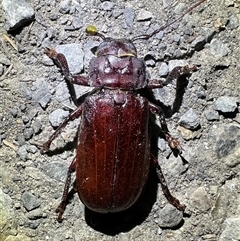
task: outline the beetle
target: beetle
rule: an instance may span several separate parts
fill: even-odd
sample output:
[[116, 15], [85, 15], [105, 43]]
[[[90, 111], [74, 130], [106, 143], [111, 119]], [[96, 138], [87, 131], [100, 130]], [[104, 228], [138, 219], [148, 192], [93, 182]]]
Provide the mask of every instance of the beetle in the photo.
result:
[[119, 212], [127, 209], [133, 205], [139, 197], [143, 190], [148, 178], [150, 165], [154, 166], [164, 193], [169, 202], [179, 210], [184, 211], [185, 205], [181, 204], [178, 199], [172, 196], [168, 188], [160, 166], [157, 160], [151, 153], [149, 129], [149, 117], [150, 111], [159, 117], [161, 129], [169, 146], [181, 153], [182, 149], [178, 141], [170, 135], [162, 109], [139, 94], [139, 90], [146, 89], [161, 88], [169, 83], [173, 79], [191, 73], [197, 67], [179, 66], [174, 68], [165, 81], [151, 80], [147, 77], [145, 62], [137, 57], [137, 51], [133, 42], [139, 39], [148, 39], [163, 29], [182, 18], [186, 14], [206, 0], [201, 0], [194, 5], [181, 16], [172, 22], [158, 29], [149, 35], [140, 35], [131, 40], [106, 37], [99, 33], [94, 26], [88, 26], [86, 30], [88, 34], [100, 37], [104, 41], [97, 47], [96, 56], [90, 60], [88, 77], [70, 74], [65, 56], [52, 48], [46, 50], [45, 52], [61, 70], [68, 84], [74, 84], [95, 87], [95, 91], [85, 98], [84, 102], [73, 111], [42, 146], [41, 153], [46, 153], [49, 149], [51, 144], [68, 122], [81, 116], [81, 121], [78, 133], [78, 141], [76, 155], [69, 167], [61, 203], [57, 208], [58, 216], [57, 220], [60, 222], [66, 207], [68, 193], [71, 183], [71, 174], [76, 171], [75, 185], [80, 199], [88, 209], [101, 213]]

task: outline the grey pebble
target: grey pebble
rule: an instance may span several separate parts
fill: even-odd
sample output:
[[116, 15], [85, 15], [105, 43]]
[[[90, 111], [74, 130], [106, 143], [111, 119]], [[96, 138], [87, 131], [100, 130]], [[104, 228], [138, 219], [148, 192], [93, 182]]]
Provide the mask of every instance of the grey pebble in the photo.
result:
[[57, 180], [58, 181], [64, 182], [66, 178], [68, 167], [69, 166], [65, 163], [61, 162], [50, 162], [52, 163], [45, 164], [42, 168], [43, 172], [48, 176]]
[[211, 207], [211, 203], [207, 193], [204, 187], [198, 187], [192, 194], [191, 198], [192, 206], [196, 209], [203, 212], [209, 210]]
[[51, 113], [49, 115], [49, 120], [51, 124], [54, 128], [58, 127], [66, 118], [69, 114], [69, 111], [65, 111], [61, 109], [57, 109], [55, 110]]
[[220, 118], [218, 112], [214, 110], [207, 110], [203, 112], [205, 113], [204, 114], [207, 120], [210, 121], [219, 120]]
[[54, 64], [52, 60], [46, 55], [44, 54], [42, 57], [42, 58], [41, 62], [46, 66], [53, 66]]
[[219, 238], [219, 241], [227, 241], [240, 240], [240, 216], [238, 215], [237, 215], [226, 219], [223, 224], [224, 229], [223, 230]]
[[38, 148], [36, 146], [32, 145], [28, 145], [27, 148], [27, 152], [34, 154], [38, 151]]
[[50, 101], [51, 99], [51, 94], [47, 86], [47, 83], [44, 78], [39, 78], [38, 80], [37, 78], [32, 87], [33, 90], [31, 94], [33, 100], [34, 100], [39, 103], [42, 108], [45, 109]]
[[40, 120], [37, 119], [33, 122], [32, 127], [34, 131], [34, 134], [39, 134], [40, 133], [42, 129], [42, 125]]
[[198, 36], [191, 44], [191, 48], [192, 46], [195, 50], [200, 51], [202, 48], [203, 50], [204, 44], [205, 46], [206, 41], [204, 36]]
[[100, 8], [105, 11], [109, 11], [113, 9], [114, 7], [114, 3], [113, 3], [109, 1], [104, 1], [104, 2], [100, 4]]
[[26, 209], [28, 211], [30, 211], [37, 208], [41, 205], [41, 201], [30, 192], [29, 191], [25, 191], [22, 195], [22, 199], [23, 205]]
[[230, 51], [226, 44], [224, 44], [219, 40], [215, 38], [211, 40], [210, 45], [210, 50], [211, 54], [217, 58], [220, 58], [226, 56]]
[[30, 120], [29, 117], [24, 115], [23, 117], [22, 115], [22, 120], [24, 124], [27, 124], [29, 121]]
[[218, 98], [214, 103], [214, 108], [215, 110], [220, 111], [224, 113], [234, 112], [236, 110], [237, 106], [237, 99], [236, 97], [222, 96]]
[[65, 14], [69, 12], [70, 10], [70, 0], [62, 0], [59, 5], [59, 12]]
[[187, 129], [194, 130], [198, 128], [200, 124], [200, 119], [199, 117], [193, 109], [192, 108], [188, 110], [185, 114], [180, 117], [178, 124], [182, 126]]
[[34, 11], [30, 4], [23, 0], [3, 0], [2, 3], [3, 10], [5, 11], [6, 23], [6, 30], [8, 31], [15, 30], [20, 27], [24, 25], [26, 23], [34, 19]]
[[31, 229], [37, 229], [41, 222], [41, 220], [27, 220], [29, 221], [25, 222], [24, 226]]
[[161, 77], [163, 76], [167, 76], [168, 72], [169, 74], [169, 69], [168, 65], [164, 62], [160, 65], [159, 70], [158, 72]]
[[227, 26], [231, 29], [235, 29], [239, 27], [239, 18], [235, 15], [231, 15], [229, 19], [229, 22]]
[[135, 12], [134, 9], [130, 8], [125, 8], [123, 12], [125, 18], [125, 22], [128, 27], [132, 27], [133, 25], [134, 20], [135, 16]]
[[137, 21], [139, 21], [150, 20], [153, 16], [151, 12], [144, 9], [141, 9], [138, 14], [137, 17]]
[[55, 49], [56, 49], [57, 52], [64, 54], [67, 60], [70, 72], [73, 74], [77, 74], [82, 72], [83, 68], [83, 64], [84, 52], [82, 48], [82, 45], [74, 43], [73, 44], [57, 45]]
[[7, 66], [11, 65], [11, 62], [4, 54], [0, 53], [0, 63]]
[[[21, 159], [19, 160], [26, 161], [26, 160], [28, 154], [27, 150], [27, 146], [25, 145], [23, 145], [19, 147], [17, 152], [17, 156]], [[24, 140], [22, 144], [26, 141]]]
[[29, 127], [31, 128], [25, 128], [23, 132], [23, 133], [25, 140], [27, 140], [31, 139], [34, 133], [34, 132], [33, 128]]
[[123, 11], [118, 9], [114, 9], [113, 12], [113, 17], [116, 18], [117, 18], [123, 14]]
[[159, 218], [156, 220], [158, 224], [161, 228], [173, 228], [175, 227], [182, 221], [183, 217], [183, 212], [180, 211], [176, 209], [176, 208], [169, 204], [167, 204], [164, 208], [158, 211], [159, 213]]
[[11, 114], [15, 119], [18, 115], [18, 109], [16, 108], [11, 108], [10, 111]]
[[240, 130], [239, 126], [233, 125], [230, 126], [224, 129], [223, 132], [220, 134], [216, 141], [216, 148], [215, 150], [219, 159], [225, 157], [229, 155], [236, 146], [240, 138]]
[[57, 100], [61, 103], [68, 105], [70, 105], [70, 96], [67, 86], [65, 82], [61, 82], [60, 84], [56, 86], [56, 90], [55, 95]]
[[83, 25], [82, 19], [78, 18], [79, 17], [74, 17], [72, 21], [72, 25], [75, 30], [79, 29], [84, 26]]
[[27, 215], [28, 219], [32, 220], [36, 220], [37, 219], [42, 218], [43, 214], [41, 209], [39, 208], [37, 208], [27, 213]]

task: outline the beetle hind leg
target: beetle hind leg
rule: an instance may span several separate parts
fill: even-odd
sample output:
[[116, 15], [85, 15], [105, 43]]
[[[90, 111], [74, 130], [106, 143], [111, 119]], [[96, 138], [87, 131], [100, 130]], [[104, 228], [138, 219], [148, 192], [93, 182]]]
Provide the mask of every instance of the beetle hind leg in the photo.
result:
[[156, 170], [157, 175], [161, 185], [163, 192], [169, 203], [178, 209], [178, 210], [183, 211], [185, 210], [186, 206], [181, 204], [179, 200], [171, 194], [169, 189], [168, 188], [167, 183], [164, 176], [160, 166], [157, 160], [157, 159], [152, 156], [152, 161], [154, 166]]
[[70, 165], [68, 169], [67, 176], [65, 183], [64, 189], [62, 197], [61, 202], [56, 209], [56, 213], [58, 213], [57, 221], [60, 222], [62, 221], [62, 216], [66, 208], [66, 206], [69, 200], [76, 191], [74, 188], [69, 192], [69, 190], [71, 183], [71, 175], [74, 171], [75, 172], [76, 161], [76, 157], [75, 157]]

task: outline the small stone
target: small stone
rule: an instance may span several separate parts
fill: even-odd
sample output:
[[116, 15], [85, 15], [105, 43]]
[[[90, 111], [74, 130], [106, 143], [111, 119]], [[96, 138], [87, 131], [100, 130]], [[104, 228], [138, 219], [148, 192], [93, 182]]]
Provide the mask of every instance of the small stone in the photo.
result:
[[46, 108], [51, 99], [51, 94], [49, 89], [48, 89], [46, 81], [42, 78], [38, 78], [34, 83], [33, 88], [34, 90], [31, 94], [33, 99], [40, 104], [40, 106], [44, 109]]
[[66, 58], [68, 63], [69, 69], [72, 74], [78, 74], [82, 72], [83, 68], [83, 63], [84, 53], [82, 47], [82, 45], [74, 43], [73, 44], [57, 45], [56, 47], [56, 51], [63, 54]]
[[26, 161], [27, 156], [28, 154], [26, 145], [22, 145], [24, 146], [20, 146], [18, 149], [17, 154], [20, 159], [20, 160], [25, 161]]
[[0, 63], [6, 66], [10, 66], [11, 65], [11, 61], [6, 57], [7, 56], [1, 53], [0, 54]]
[[103, 1], [105, 2], [101, 3], [100, 8], [105, 11], [109, 11], [113, 9], [114, 5], [115, 4], [109, 1]]
[[225, 226], [219, 238], [219, 241], [227, 241], [240, 240], [240, 216], [238, 215], [231, 217], [226, 219], [223, 225]]
[[235, 148], [235, 152], [233, 152], [233, 153], [229, 155], [224, 158], [224, 163], [225, 161], [226, 165], [232, 168], [235, 167], [240, 164], [240, 145], [237, 145], [239, 146]]
[[159, 70], [159, 74], [161, 77], [166, 76], [167, 76], [168, 72], [169, 74], [169, 69], [168, 65], [164, 62], [163, 62], [160, 67]]
[[192, 204], [193, 207], [201, 211], [206, 211], [210, 209], [211, 207], [211, 203], [206, 191], [204, 187], [198, 187], [193, 193], [191, 198]]
[[[12, 209], [13, 201], [9, 195], [4, 193], [0, 187], [0, 209], [1, 207], [0, 216], [1, 214], [0, 223], [0, 228], [1, 234], [9, 232], [8, 230], [12, 230], [16, 226], [15, 221], [16, 215], [13, 208]], [[3, 240], [5, 240], [4, 238]]]
[[191, 43], [191, 47], [192, 47], [197, 51], [201, 51], [199, 50], [203, 49], [204, 45], [205, 45], [206, 41], [204, 36], [199, 36]]
[[217, 58], [221, 58], [229, 54], [230, 51], [226, 44], [224, 44], [219, 40], [214, 38], [214, 39], [211, 40], [210, 45], [210, 50], [211, 54]]
[[59, 5], [60, 7], [59, 8], [59, 12], [65, 14], [69, 12], [70, 10], [70, 0], [62, 0]]
[[239, 18], [235, 15], [231, 15], [233, 16], [230, 16], [228, 25], [227, 26], [231, 29], [235, 29], [239, 27]]
[[187, 129], [193, 130], [197, 129], [200, 125], [200, 121], [199, 117], [193, 109], [192, 108], [190, 109], [182, 116], [181, 116], [179, 121], [178, 124], [186, 128]]
[[125, 8], [123, 12], [125, 19], [126, 24], [128, 27], [132, 27], [133, 26], [133, 22], [135, 17], [135, 13], [134, 9], [130, 8], [126, 8], [126, 10]]
[[237, 99], [236, 97], [222, 96], [218, 98], [214, 103], [214, 108], [215, 110], [220, 111], [224, 113], [234, 112], [236, 110], [237, 106]]
[[11, 107], [10, 112], [15, 119], [18, 115], [18, 109], [14, 108], [12, 108]]
[[175, 227], [182, 221], [183, 217], [183, 212], [180, 211], [176, 209], [176, 208], [169, 204], [167, 204], [163, 209], [159, 210], [159, 217], [157, 221], [158, 225], [162, 228], [173, 228]]
[[183, 139], [188, 140], [194, 139], [195, 135], [194, 132], [181, 126], [179, 126], [178, 125], [177, 130], [180, 131], [181, 135], [183, 138]]
[[27, 140], [31, 139], [34, 133], [34, 132], [33, 128], [29, 127], [31, 128], [25, 128], [23, 133], [25, 140]]
[[161, 152], [164, 152], [166, 149], [166, 141], [164, 139], [160, 138], [158, 140], [158, 147]]
[[36, 220], [37, 219], [42, 218], [43, 214], [40, 208], [36, 208], [38, 209], [35, 209], [31, 211], [27, 214], [28, 219], [32, 220]]
[[31, 192], [27, 191], [23, 193], [22, 198], [23, 206], [27, 209], [25, 210], [30, 211], [40, 206], [41, 205], [41, 201], [32, 194]]
[[204, 112], [205, 116], [209, 122], [210, 121], [219, 120], [220, 118], [218, 112], [214, 110], [207, 110], [205, 111]]
[[23, 0], [3, 0], [2, 3], [3, 10], [5, 11], [6, 17], [6, 22], [7, 20], [6, 27], [7, 31], [10, 31], [15, 30], [20, 27], [24, 25], [26, 23], [34, 19], [34, 11], [30, 4]]
[[30, 120], [29, 117], [24, 115], [23, 117], [22, 115], [22, 120], [24, 124], [27, 124], [29, 121]]
[[69, 115], [69, 111], [65, 111], [61, 109], [56, 109], [58, 110], [54, 110], [49, 116], [49, 120], [51, 124], [53, 127], [54, 128], [58, 127], [67, 117]]
[[141, 21], [150, 20], [153, 16], [151, 12], [144, 9], [141, 9], [138, 14], [137, 17], [137, 21]]
[[79, 17], [74, 17], [72, 21], [72, 25], [76, 31], [77, 30], [79, 29], [84, 26], [83, 25], [82, 19], [78, 18]]
[[27, 151], [30, 153], [35, 154], [38, 150], [38, 148], [36, 146], [32, 145], [28, 145], [27, 147]]
[[40, 121], [41, 120], [35, 120], [32, 125], [32, 127], [34, 131], [34, 133], [35, 135], [40, 133], [42, 129], [42, 125]]
[[68, 165], [66, 163], [60, 162], [52, 162], [45, 165], [44, 165], [42, 169], [44, 173], [48, 176], [57, 180], [58, 181], [65, 182], [66, 177], [68, 168]]

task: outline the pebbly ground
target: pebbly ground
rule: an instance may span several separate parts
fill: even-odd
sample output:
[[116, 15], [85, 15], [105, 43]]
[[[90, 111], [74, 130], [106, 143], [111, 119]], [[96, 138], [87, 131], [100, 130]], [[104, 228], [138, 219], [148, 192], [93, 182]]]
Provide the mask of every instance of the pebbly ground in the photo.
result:
[[[107, 217], [88, 212], [75, 194], [67, 207], [62, 223], [57, 223], [55, 209], [61, 198], [67, 169], [73, 157], [79, 120], [70, 123], [54, 142], [48, 155], [41, 155], [37, 146], [47, 140], [51, 133], [74, 107], [69, 100], [69, 95], [62, 76], [58, 70], [43, 52], [46, 47], [55, 47], [67, 55], [72, 73], [87, 74], [89, 60], [92, 56], [91, 50], [99, 44], [100, 39], [86, 36], [85, 27], [89, 24], [94, 24], [106, 36], [130, 38], [145, 33], [150, 33], [159, 26], [171, 20], [192, 5], [194, 1], [135, 1], [66, 0], [60, 1], [50, 0], [32, 1], [9, 1], [16, 10], [16, 4], [23, 4], [23, 20], [7, 13], [9, 8], [7, 0], [2, 0], [0, 6], [1, 45], [0, 54], [0, 133], [1, 215], [0, 224], [1, 240], [49, 240], [53, 241], [102, 240], [179, 240], [216, 241], [240, 240], [240, 112], [239, 49], [240, 33], [239, 28], [240, 2], [236, 0], [214, 0], [206, 2], [179, 21], [147, 41], [137, 41], [136, 46], [140, 57], [145, 60], [151, 77], [158, 79], [166, 76], [172, 66], [187, 64], [198, 66], [198, 70], [190, 76], [182, 101], [175, 101], [176, 83], [155, 91], [155, 98], [165, 106], [168, 126], [173, 136], [179, 139], [184, 150], [182, 156], [175, 157], [161, 138], [158, 143], [160, 163], [171, 191], [187, 207], [184, 215], [169, 205], [156, 181], [155, 173], [150, 173], [150, 180], [145, 192], [136, 205], [126, 212]], [[77, 96], [87, 92], [86, 88], [76, 87]], [[12, 46], [3, 34], [7, 35], [13, 42]], [[5, 19], [10, 20], [7, 25]]]

